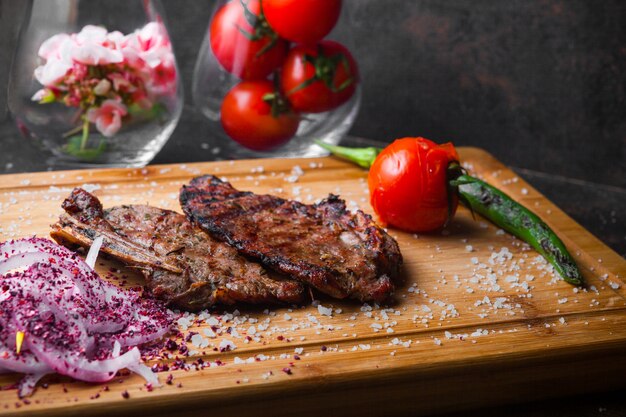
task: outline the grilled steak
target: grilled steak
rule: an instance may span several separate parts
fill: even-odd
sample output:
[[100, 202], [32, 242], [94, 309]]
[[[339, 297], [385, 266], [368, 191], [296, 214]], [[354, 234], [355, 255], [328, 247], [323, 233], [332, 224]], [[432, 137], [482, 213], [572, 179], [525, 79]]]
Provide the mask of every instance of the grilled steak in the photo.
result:
[[394, 288], [393, 281], [398, 275], [402, 260], [397, 242], [373, 222], [371, 216], [359, 211], [353, 214], [346, 209], [344, 201], [333, 195], [318, 204], [308, 205], [269, 195], [261, 195], [238, 191], [229, 184], [213, 176], [203, 176], [194, 179], [181, 190], [180, 199], [183, 210], [192, 221], [214, 237], [230, 244], [242, 254], [262, 262], [266, 266], [307, 283], [321, 291], [337, 298], [351, 297], [364, 301], [382, 301], [388, 298]]
[[212, 238], [200, 229], [194, 226], [182, 215], [171, 211], [143, 205], [119, 206], [103, 211], [100, 201], [85, 190], [76, 188], [62, 205], [66, 212], [52, 228], [51, 236], [58, 242], [68, 245], [89, 246], [96, 236], [104, 236], [102, 250], [144, 273], [148, 289], [158, 298], [178, 308], [195, 311], [216, 304], [231, 304], [235, 302], [258, 303], [283, 302], [293, 303], [301, 301], [304, 287], [301, 283], [267, 272], [263, 267], [240, 256], [234, 248]]

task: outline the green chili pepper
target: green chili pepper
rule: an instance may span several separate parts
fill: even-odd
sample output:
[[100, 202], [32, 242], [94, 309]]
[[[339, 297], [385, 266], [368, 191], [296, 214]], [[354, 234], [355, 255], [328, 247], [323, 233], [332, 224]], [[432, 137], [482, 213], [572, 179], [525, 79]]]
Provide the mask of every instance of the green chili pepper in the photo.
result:
[[451, 185], [458, 187], [458, 194], [461, 202], [471, 210], [480, 214], [498, 226], [528, 243], [553, 265], [566, 282], [576, 285], [583, 285], [583, 278], [575, 262], [570, 255], [562, 241], [558, 237], [538, 216], [512, 199], [503, 192], [479, 179], [462, 173], [456, 179], [451, 181]]
[[[575, 285], [583, 285], [584, 281], [582, 275], [575, 262], [558, 236], [535, 214], [515, 201], [503, 192], [481, 180], [466, 174], [458, 164], [454, 163], [449, 165], [449, 188], [458, 194], [459, 200], [473, 212], [478, 213], [503, 229], [521, 239], [530, 245], [542, 255], [568, 283]], [[322, 142], [316, 141], [316, 143], [334, 155], [357, 164], [365, 169], [370, 167], [382, 149], [373, 147], [365, 148], [353, 148], [329, 145]]]

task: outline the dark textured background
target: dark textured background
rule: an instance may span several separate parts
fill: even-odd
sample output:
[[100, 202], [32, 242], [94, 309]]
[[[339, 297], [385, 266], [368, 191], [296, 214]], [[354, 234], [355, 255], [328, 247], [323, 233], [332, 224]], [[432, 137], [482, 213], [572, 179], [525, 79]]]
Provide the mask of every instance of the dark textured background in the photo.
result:
[[[488, 150], [624, 257], [626, 247], [626, 0], [345, 0], [352, 22], [349, 28], [355, 41], [354, 50], [364, 80], [362, 108], [350, 134], [387, 143], [397, 137], [422, 135], [437, 141], [453, 141], [460, 146], [476, 146]], [[192, 106], [190, 88], [194, 63], [215, 1], [162, 0], [185, 86], [187, 105], [175, 132], [154, 163], [210, 160], [214, 156], [200, 145], [211, 141], [208, 125]], [[20, 172], [46, 169], [44, 156], [20, 136], [6, 113], [6, 88], [11, 55], [26, 2], [21, 0], [0, 0], [0, 172]], [[622, 391], [484, 411], [477, 415], [552, 416], [626, 416], [626, 396]], [[582, 384], [594, 384], [581, 376]]]
[[[626, 2], [622, 0], [587, 1], [583, 0], [556, 1], [438, 0], [353, 0], [348, 2], [352, 23], [351, 30], [364, 81], [362, 109], [350, 134], [385, 141], [407, 135], [420, 135], [440, 141], [453, 140], [456, 144], [483, 147], [509, 165], [619, 186], [625, 186], [626, 136]], [[185, 81], [189, 85], [197, 47], [202, 39], [212, 2], [165, 0], [168, 19]], [[169, 161], [165, 155], [157, 160]]]
[[[407, 135], [422, 135], [439, 141], [452, 140], [459, 145], [484, 147], [508, 165], [616, 186], [624, 187], [626, 151], [626, 2], [622, 0], [572, 0], [564, 1], [532, 0], [514, 1], [478, 0], [348, 0], [347, 4], [352, 23], [350, 29], [355, 41], [354, 52], [360, 64], [364, 85], [362, 109], [350, 134], [385, 141]], [[214, 2], [193, 0], [164, 0], [168, 23], [186, 88], [187, 102], [191, 105], [189, 90], [194, 63]], [[5, 105], [5, 89], [12, 44], [25, 2], [17, 0], [0, 0], [0, 121]], [[206, 129], [189, 130], [190, 124], [182, 123], [156, 162], [179, 161], [186, 156], [199, 158], [196, 145], [210, 134]]]

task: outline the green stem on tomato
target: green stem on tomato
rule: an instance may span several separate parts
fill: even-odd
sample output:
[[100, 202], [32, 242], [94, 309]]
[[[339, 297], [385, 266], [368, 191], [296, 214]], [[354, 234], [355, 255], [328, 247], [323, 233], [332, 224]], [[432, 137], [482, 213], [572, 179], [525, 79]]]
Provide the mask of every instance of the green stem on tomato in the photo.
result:
[[329, 151], [333, 155], [357, 164], [358, 165], [363, 168], [369, 168], [378, 155], [383, 149], [374, 147], [360, 148], [353, 148], [334, 145], [331, 145], [315, 139], [315, 143], [321, 147]]
[[[458, 163], [451, 163], [448, 169], [448, 193], [457, 192], [460, 201], [472, 211], [478, 213], [498, 226], [521, 239], [530, 245], [542, 255], [568, 283], [575, 285], [583, 285], [584, 281], [582, 275], [575, 262], [558, 236], [534, 213], [515, 201], [503, 192], [481, 180], [466, 174]], [[365, 148], [352, 148], [329, 145], [316, 140], [318, 145], [329, 151], [334, 155], [355, 163], [364, 168], [370, 167], [382, 149], [373, 147]]]
[[84, 116], [83, 119], [82, 134], [80, 146], [80, 151], [84, 151], [85, 150], [89, 134], [89, 127], [90, 123], [86, 116]]

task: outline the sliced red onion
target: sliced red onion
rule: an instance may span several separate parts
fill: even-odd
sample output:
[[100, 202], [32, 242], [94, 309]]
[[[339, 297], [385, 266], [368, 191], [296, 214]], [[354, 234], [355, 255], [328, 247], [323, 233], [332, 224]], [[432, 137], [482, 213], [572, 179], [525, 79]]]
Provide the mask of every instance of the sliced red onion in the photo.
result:
[[135, 362], [127, 366], [127, 369], [131, 370], [132, 372], [136, 373], [144, 378], [146, 382], [150, 384], [154, 387], [159, 387], [160, 385], [157, 374], [152, 371], [151, 368], [142, 363]]
[[51, 255], [43, 252], [32, 252], [30, 253], [23, 253], [4, 259], [0, 261], [0, 274], [4, 274], [9, 271], [27, 267], [35, 263], [40, 262], [49, 262]]
[[53, 370], [50, 370], [50, 372], [41, 373], [29, 374], [25, 375], [20, 381], [18, 385], [18, 394], [19, 398], [23, 398], [29, 396], [34, 392], [37, 382], [48, 373], [49, 373]]
[[98, 254], [103, 243], [103, 237], [98, 235], [93, 241], [86, 257], [85, 262], [89, 267], [93, 269], [95, 267], [95, 263], [97, 259]]
[[139, 349], [135, 347], [118, 357], [100, 360], [96, 360], [90, 361], [86, 358], [64, 352], [52, 350], [48, 348], [42, 347], [36, 344], [31, 344], [31, 350], [55, 371], [63, 375], [67, 375], [83, 381], [92, 382], [105, 382], [111, 380], [115, 375], [118, 370], [125, 368], [130, 369], [129, 366], [140, 363], [141, 359], [141, 355]]
[[[30, 395], [41, 376], [55, 371], [84, 381], [97, 382], [109, 381], [122, 367], [142, 375], [153, 387], [158, 385], [158, 378], [141, 360], [141, 354], [136, 346], [159, 339], [169, 331], [173, 320], [170, 312], [154, 301], [142, 299], [135, 293], [123, 290], [100, 278], [93, 270], [102, 241], [101, 237], [95, 239], [85, 261], [69, 250], [48, 240], [34, 237], [0, 243], [0, 329], [0, 370], [27, 374], [20, 384], [19, 395]], [[25, 334], [20, 353], [16, 354], [15, 335], [18, 330]]]
[[6, 355], [0, 358], [0, 366], [4, 370], [19, 373], [48, 373], [53, 372], [52, 368], [42, 361], [41, 361], [31, 352], [26, 350], [17, 355], [12, 351], [5, 350]]

